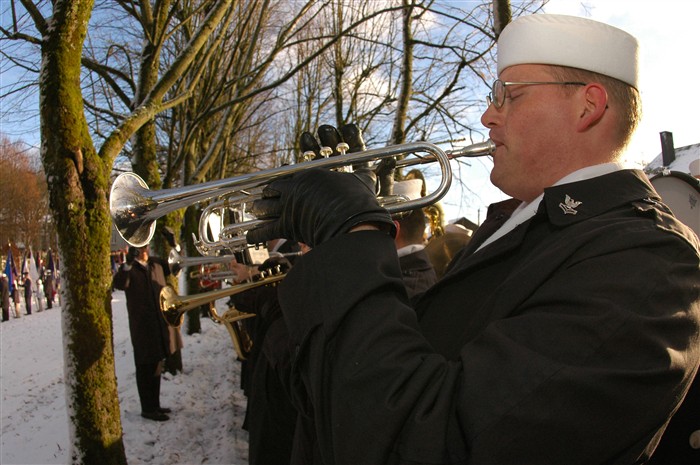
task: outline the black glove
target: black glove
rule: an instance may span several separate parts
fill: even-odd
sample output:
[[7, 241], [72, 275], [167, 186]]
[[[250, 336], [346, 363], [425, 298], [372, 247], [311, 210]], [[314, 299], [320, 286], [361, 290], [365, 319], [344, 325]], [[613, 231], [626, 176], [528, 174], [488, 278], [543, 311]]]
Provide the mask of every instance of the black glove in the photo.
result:
[[378, 184], [379, 184], [378, 191], [378, 196], [388, 196], [393, 194], [394, 178], [396, 164], [396, 160], [393, 156], [388, 158], [385, 158], [380, 161], [375, 171]]
[[[342, 143], [348, 146], [342, 151], [347, 152], [360, 151], [365, 149], [360, 130], [354, 124], [343, 126], [342, 130], [347, 131], [349, 136], [354, 140], [347, 142], [337, 129], [330, 125], [320, 125], [317, 131], [318, 141], [311, 132], [303, 132], [300, 137], [300, 146], [303, 153], [306, 154], [314, 153], [313, 159], [318, 159], [323, 158], [322, 149], [330, 150], [324, 155], [329, 156], [337, 156], [343, 153], [339, 149]], [[353, 142], [353, 147], [350, 146], [350, 142]]]
[[[328, 125], [322, 125], [317, 129], [318, 140], [309, 132], [303, 132], [300, 137], [300, 147], [308, 158], [311, 153], [315, 154], [314, 159], [324, 158], [321, 154], [321, 146], [333, 149], [329, 156], [336, 156], [342, 154], [337, 149], [341, 143], [347, 144], [347, 154], [366, 150], [361, 129], [352, 123], [342, 126], [340, 133], [335, 127]], [[367, 177], [365, 181], [368, 185], [373, 185], [375, 192], [384, 195], [391, 192], [393, 185], [393, 175], [396, 162], [392, 159], [383, 159], [376, 172], [370, 168], [370, 161], [352, 164], [352, 171], [359, 176]], [[386, 179], [383, 185], [378, 179], [379, 170], [384, 178], [390, 175], [392, 179], [390, 187]], [[384, 190], [380, 191], [382, 185], [389, 186]]]
[[[303, 153], [307, 154], [314, 153], [313, 159], [324, 158], [321, 154], [321, 147], [327, 147], [332, 150], [329, 156], [342, 155], [338, 148], [341, 143], [347, 144], [347, 153], [352, 153], [366, 150], [361, 129], [354, 124], [350, 123], [341, 127], [340, 132], [334, 127], [329, 125], [321, 125], [317, 131], [319, 143], [312, 133], [308, 132], [303, 132], [300, 137], [300, 146]], [[358, 163], [353, 165], [353, 170], [357, 171], [369, 168], [370, 164], [369, 162]]]
[[271, 256], [266, 260], [258, 267], [258, 271], [262, 274], [264, 273], [266, 276], [279, 274], [286, 273], [291, 269], [292, 265], [290, 261], [285, 257], [275, 257]]
[[140, 249], [136, 247], [130, 246], [128, 250], [128, 252], [126, 256], [126, 264], [128, 265], [132, 265], [134, 261], [139, 255], [139, 251]]
[[352, 227], [362, 223], [372, 223], [395, 235], [395, 227], [388, 212], [378, 204], [374, 190], [374, 185], [367, 183], [367, 177], [349, 173], [334, 172], [323, 169], [309, 169], [272, 183], [263, 190], [262, 199], [255, 201], [252, 206], [252, 212], [258, 219], [271, 220], [247, 233], [247, 243], [256, 244], [277, 238], [287, 238], [315, 247], [335, 236], [349, 231]]

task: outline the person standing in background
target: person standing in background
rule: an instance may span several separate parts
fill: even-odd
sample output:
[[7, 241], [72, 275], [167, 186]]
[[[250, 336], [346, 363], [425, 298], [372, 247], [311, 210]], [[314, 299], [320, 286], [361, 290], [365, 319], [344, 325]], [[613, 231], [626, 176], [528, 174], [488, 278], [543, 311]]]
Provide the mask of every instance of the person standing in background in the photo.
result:
[[2, 304], [2, 321], [8, 321], [10, 313], [9, 311], [10, 307], [10, 284], [7, 276], [3, 273], [0, 277], [0, 296]]
[[134, 353], [137, 386], [141, 407], [141, 416], [154, 421], [166, 421], [171, 410], [160, 405], [160, 394], [161, 376], [166, 358], [169, 354], [170, 341], [167, 324], [161, 314], [159, 306], [160, 291], [166, 284], [165, 278], [170, 272], [169, 267], [160, 259], [149, 256], [149, 247], [130, 247], [125, 262], [113, 277], [112, 288], [125, 291], [131, 339]]
[[44, 293], [46, 298], [47, 304], [47, 309], [51, 309], [53, 305], [54, 293], [54, 279], [53, 274], [51, 270], [44, 270]]
[[29, 273], [25, 271], [24, 274], [24, 279], [23, 283], [26, 312], [27, 315], [31, 315], [32, 311], [32, 297], [33, 291], [32, 286], [33, 284]]

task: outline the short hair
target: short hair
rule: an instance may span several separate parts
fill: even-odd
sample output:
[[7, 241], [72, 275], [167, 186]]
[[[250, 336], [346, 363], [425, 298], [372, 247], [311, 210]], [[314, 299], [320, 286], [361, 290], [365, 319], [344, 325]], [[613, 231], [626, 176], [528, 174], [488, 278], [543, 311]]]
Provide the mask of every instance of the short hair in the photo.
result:
[[406, 241], [406, 242], [415, 244], [423, 242], [426, 228], [426, 220], [425, 215], [422, 209], [418, 208], [410, 211], [410, 212], [398, 220], [400, 227], [400, 233]]
[[[563, 81], [596, 82], [604, 86], [608, 94], [610, 103], [620, 110], [620, 118], [618, 122], [618, 137], [616, 141], [617, 150], [621, 151], [626, 147], [639, 124], [642, 117], [642, 104], [640, 95], [637, 89], [626, 83], [617, 79], [591, 71], [570, 67], [549, 65], [550, 71], [554, 79]], [[572, 86], [561, 86], [563, 92], [574, 93], [577, 89]]]

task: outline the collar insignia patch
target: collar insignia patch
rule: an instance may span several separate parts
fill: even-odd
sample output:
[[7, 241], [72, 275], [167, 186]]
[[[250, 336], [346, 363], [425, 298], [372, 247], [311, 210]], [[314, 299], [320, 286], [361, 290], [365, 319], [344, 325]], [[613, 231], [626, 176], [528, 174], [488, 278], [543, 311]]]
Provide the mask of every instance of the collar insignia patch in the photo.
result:
[[575, 215], [579, 212], [575, 211], [577, 207], [583, 203], [580, 201], [576, 201], [567, 194], [564, 202], [559, 204], [559, 206], [565, 214]]

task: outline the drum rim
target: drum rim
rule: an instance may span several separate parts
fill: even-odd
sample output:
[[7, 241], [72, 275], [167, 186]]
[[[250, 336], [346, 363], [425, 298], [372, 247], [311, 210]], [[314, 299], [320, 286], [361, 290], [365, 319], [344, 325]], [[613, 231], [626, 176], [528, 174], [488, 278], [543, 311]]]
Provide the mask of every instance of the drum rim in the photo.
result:
[[689, 174], [679, 171], [666, 171], [658, 173], [650, 178], [649, 178], [653, 186], [653, 181], [658, 179], [667, 178], [671, 177], [678, 178], [684, 181], [700, 193], [700, 179], [696, 178]]

